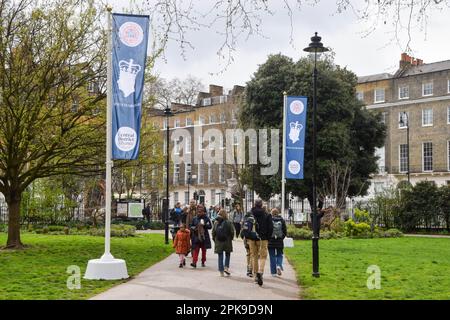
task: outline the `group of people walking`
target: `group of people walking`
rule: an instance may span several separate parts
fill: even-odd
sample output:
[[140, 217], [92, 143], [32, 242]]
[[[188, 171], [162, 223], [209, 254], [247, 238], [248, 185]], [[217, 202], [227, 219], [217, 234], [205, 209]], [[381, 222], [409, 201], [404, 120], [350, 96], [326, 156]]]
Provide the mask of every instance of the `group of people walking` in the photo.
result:
[[[211, 209], [207, 212], [203, 205], [196, 205], [195, 201], [191, 202], [189, 207], [182, 210], [178, 218], [180, 228], [174, 236], [173, 246], [179, 256], [179, 268], [186, 267], [186, 257], [191, 252], [192, 258], [191, 268], [197, 268], [199, 256], [201, 250], [201, 266], [206, 267], [206, 251], [211, 248], [214, 241], [214, 249], [218, 257], [218, 269], [221, 276], [231, 276], [230, 265], [232, 249], [235, 236], [243, 239], [247, 257], [247, 276], [252, 278], [262, 287], [264, 270], [268, 254], [270, 258], [270, 269], [273, 277], [281, 276], [283, 271], [283, 259], [284, 239], [287, 234], [286, 224], [278, 209], [272, 209], [270, 214], [264, 206], [262, 200], [256, 200], [255, 207], [245, 214], [238, 203], [229, 215], [224, 208], [215, 208], [213, 213]], [[177, 203], [176, 208], [181, 206]], [[208, 230], [212, 231], [210, 236]]]

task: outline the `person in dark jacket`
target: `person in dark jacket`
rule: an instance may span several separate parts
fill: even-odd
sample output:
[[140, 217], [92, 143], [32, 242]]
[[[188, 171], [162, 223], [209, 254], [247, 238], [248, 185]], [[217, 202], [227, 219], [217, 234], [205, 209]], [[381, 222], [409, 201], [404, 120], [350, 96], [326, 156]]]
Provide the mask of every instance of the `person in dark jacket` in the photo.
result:
[[272, 276], [281, 276], [283, 269], [283, 257], [284, 243], [284, 239], [287, 235], [287, 231], [286, 224], [285, 220], [282, 218], [278, 209], [274, 209], [271, 211], [273, 226], [273, 230], [272, 237], [269, 239], [268, 248], [270, 259], [270, 264], [271, 272]]
[[240, 204], [236, 204], [235, 208], [232, 213], [231, 218], [232, 222], [233, 222], [236, 233], [236, 237], [239, 237], [241, 229], [241, 225], [243, 220], [244, 215], [242, 210]]
[[[235, 232], [233, 224], [228, 220], [228, 216], [225, 210], [221, 209], [214, 223], [214, 226], [212, 232], [212, 237], [215, 244], [215, 253], [218, 254], [218, 268], [221, 276], [224, 276], [224, 272], [228, 276], [232, 275], [231, 274], [229, 269], [230, 265], [231, 252], [233, 252], [233, 244], [232, 244]], [[224, 260], [224, 252], [225, 254], [225, 263]]]
[[257, 282], [259, 286], [263, 286], [263, 275], [268, 252], [268, 242], [272, 235], [273, 229], [272, 217], [263, 208], [263, 201], [259, 199], [255, 201], [255, 208], [253, 208], [251, 216], [247, 218], [244, 224], [244, 234], [249, 245], [253, 267], [252, 268], [253, 274], [255, 277], [255, 282]]
[[205, 207], [202, 205], [197, 205], [197, 216], [193, 218], [190, 227], [192, 235], [192, 254], [193, 260], [191, 264], [193, 268], [197, 267], [198, 258], [201, 248], [202, 252], [202, 267], [205, 267], [206, 259], [206, 250], [212, 248], [211, 241], [208, 230], [212, 229], [212, 225], [210, 220], [206, 213]]

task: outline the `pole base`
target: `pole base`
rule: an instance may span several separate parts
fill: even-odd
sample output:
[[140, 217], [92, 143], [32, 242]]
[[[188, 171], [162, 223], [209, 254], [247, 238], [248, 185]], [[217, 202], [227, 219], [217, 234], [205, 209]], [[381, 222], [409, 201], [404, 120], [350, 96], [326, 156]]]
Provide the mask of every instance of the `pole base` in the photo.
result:
[[125, 260], [117, 259], [95, 259], [89, 261], [85, 274], [84, 279], [91, 280], [118, 280], [130, 278], [128, 274]]
[[318, 273], [314, 273], [311, 275], [315, 278], [320, 278], [320, 272], [316, 272]]

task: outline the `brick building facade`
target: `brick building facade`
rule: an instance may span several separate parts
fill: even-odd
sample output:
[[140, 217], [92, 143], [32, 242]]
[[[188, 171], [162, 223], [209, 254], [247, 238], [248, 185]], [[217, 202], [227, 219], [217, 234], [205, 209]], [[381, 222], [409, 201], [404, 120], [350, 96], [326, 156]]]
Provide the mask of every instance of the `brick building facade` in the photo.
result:
[[[190, 138], [183, 137], [176, 140], [171, 139], [169, 149], [184, 159], [186, 156], [190, 159], [179, 164], [174, 164], [172, 154], [169, 175], [170, 187], [170, 208], [179, 202], [183, 205], [188, 204], [195, 191], [199, 194], [199, 201], [209, 207], [220, 203], [226, 198], [230, 199], [232, 190], [236, 183], [237, 171], [236, 166], [225, 164], [195, 164], [194, 156], [205, 151], [215, 141], [206, 141], [200, 132], [205, 132], [210, 129], [216, 129], [224, 132], [228, 129], [237, 129], [238, 105], [244, 91], [244, 87], [236, 86], [225, 95], [223, 87], [210, 85], [209, 92], [200, 92], [196, 106], [176, 104], [172, 104], [171, 109], [174, 115], [169, 118], [169, 129], [171, 138], [175, 130], [185, 130], [189, 132]], [[152, 110], [150, 115], [154, 116], [153, 125], [161, 130], [161, 133], [164, 137], [164, 152], [167, 152], [166, 137], [167, 125], [163, 110]], [[224, 152], [224, 160], [226, 151], [226, 141], [219, 141], [224, 147], [219, 149]], [[165, 197], [165, 191], [161, 190], [161, 197]], [[161, 171], [164, 176], [166, 171], [164, 166]]]
[[[407, 180], [408, 166], [408, 150], [409, 152], [409, 167], [410, 179], [412, 184], [425, 180], [433, 181], [439, 185], [450, 183], [450, 60], [426, 64], [422, 60], [413, 58], [406, 54], [402, 54], [398, 71], [394, 74], [383, 73], [359, 78], [357, 89], [357, 97], [366, 103], [367, 109], [382, 113], [382, 118], [387, 127], [387, 135], [385, 147], [377, 151], [380, 157], [378, 174], [374, 176], [371, 190], [371, 194], [386, 187], [394, 185], [403, 180]], [[407, 128], [409, 124], [409, 151], [407, 141]]]

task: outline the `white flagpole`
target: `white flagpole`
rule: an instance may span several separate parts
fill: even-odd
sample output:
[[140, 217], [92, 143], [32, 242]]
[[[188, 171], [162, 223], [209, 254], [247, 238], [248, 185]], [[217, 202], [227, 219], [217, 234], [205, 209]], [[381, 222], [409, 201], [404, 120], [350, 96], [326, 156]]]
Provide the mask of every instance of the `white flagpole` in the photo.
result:
[[287, 141], [286, 133], [287, 127], [286, 129], [286, 124], [287, 102], [287, 94], [288, 93], [284, 92], [284, 96], [283, 117], [283, 145], [282, 166], [282, 210], [281, 214], [284, 218], [285, 214], [285, 200], [286, 174], [286, 141]]
[[110, 251], [111, 225], [111, 210], [112, 192], [111, 188], [113, 163], [112, 158], [112, 71], [112, 7], [108, 6], [107, 8], [108, 20], [108, 33], [107, 70], [107, 118], [106, 161], [106, 179], [105, 214], [105, 251], [101, 259], [90, 260], [88, 263], [84, 278], [91, 280], [117, 280], [129, 278], [125, 261], [121, 259], [115, 259], [112, 255]]
[[112, 180], [112, 169], [113, 165], [112, 156], [112, 7], [107, 7], [108, 15], [108, 36], [107, 71], [107, 127], [106, 150], [106, 185], [105, 208], [105, 252], [101, 259], [104, 260], [113, 260], [114, 258], [110, 252], [111, 222], [111, 210], [112, 192], [111, 188]]

